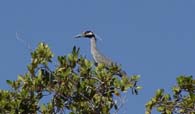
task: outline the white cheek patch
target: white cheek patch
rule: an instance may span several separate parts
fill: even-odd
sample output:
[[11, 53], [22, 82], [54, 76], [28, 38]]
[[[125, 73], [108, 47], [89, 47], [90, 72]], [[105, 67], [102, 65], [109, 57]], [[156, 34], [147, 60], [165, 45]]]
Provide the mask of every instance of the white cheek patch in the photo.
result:
[[91, 32], [87, 33], [87, 35], [94, 35], [92, 34], [94, 33]]

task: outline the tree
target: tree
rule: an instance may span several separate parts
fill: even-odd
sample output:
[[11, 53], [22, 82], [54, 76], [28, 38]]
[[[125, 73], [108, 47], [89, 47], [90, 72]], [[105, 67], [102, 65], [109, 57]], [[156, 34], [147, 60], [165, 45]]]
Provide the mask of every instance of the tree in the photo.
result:
[[173, 93], [172, 98], [170, 94], [168, 94], [164, 93], [164, 89], [161, 89], [157, 90], [155, 95], [146, 105], [146, 114], [151, 114], [151, 110], [154, 108], [157, 108], [157, 111], [162, 113], [163, 114], [195, 114], [195, 81], [192, 76], [179, 76], [177, 79], [177, 85], [172, 88]]
[[[120, 96], [122, 93], [131, 89], [134, 94], [138, 94], [138, 90], [142, 88], [136, 85], [140, 77], [137, 75], [129, 77], [125, 76], [119, 77], [119, 71], [121, 70], [120, 66], [114, 64], [108, 67], [103, 64], [99, 64], [96, 66], [90, 61], [79, 54], [79, 48], [73, 47], [72, 53], [62, 56], [58, 56], [58, 64], [55, 66], [53, 66], [54, 62], [52, 62], [53, 54], [47, 44], [43, 43], [39, 43], [38, 47], [31, 54], [31, 63], [27, 66], [28, 70], [24, 75], [19, 75], [17, 80], [13, 81], [7, 79], [7, 83], [11, 86], [12, 90], [0, 90], [0, 113], [5, 114], [3, 113], [18, 114], [37, 113], [50, 114], [63, 113], [67, 108], [70, 112], [70, 114], [109, 114], [111, 109], [119, 110], [117, 103], [115, 102], [115, 98]], [[39, 102], [44, 98], [50, 96], [49, 102], [45, 103]]]

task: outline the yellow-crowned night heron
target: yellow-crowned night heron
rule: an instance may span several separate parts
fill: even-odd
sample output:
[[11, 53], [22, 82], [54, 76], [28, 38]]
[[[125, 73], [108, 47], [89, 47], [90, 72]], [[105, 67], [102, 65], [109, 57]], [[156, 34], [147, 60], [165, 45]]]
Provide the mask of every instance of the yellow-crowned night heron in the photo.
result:
[[76, 36], [75, 38], [82, 38], [80, 37], [85, 38], [89, 38], [91, 43], [91, 53], [93, 57], [93, 59], [94, 59], [96, 63], [102, 63], [109, 66], [112, 64], [113, 64], [113, 62], [102, 54], [97, 48], [96, 46], [96, 42], [97, 40], [94, 33], [91, 31], [85, 31], [87, 32], [83, 32], [83, 33]]
[[[91, 53], [93, 57], [93, 58], [97, 64], [100, 63], [105, 64], [107, 66], [111, 66], [112, 64], [116, 64], [114, 63], [113, 62], [113, 61], [106, 57], [97, 49], [96, 44], [97, 39], [96, 38], [95, 34], [91, 31], [87, 31], [85, 32], [84, 32], [76, 36], [75, 38], [86, 38], [90, 39], [91, 49]], [[127, 74], [123, 71], [119, 71], [121, 72], [118, 74], [122, 75], [126, 75]]]

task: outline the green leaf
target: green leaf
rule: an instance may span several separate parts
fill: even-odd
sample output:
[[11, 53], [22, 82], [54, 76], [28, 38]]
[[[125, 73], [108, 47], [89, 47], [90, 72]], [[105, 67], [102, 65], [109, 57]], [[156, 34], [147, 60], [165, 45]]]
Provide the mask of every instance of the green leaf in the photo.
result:
[[24, 82], [24, 78], [23, 77], [19, 75], [18, 77], [18, 81], [19, 79], [20, 81]]
[[165, 107], [161, 106], [156, 109], [160, 112], [163, 112], [165, 109]]
[[180, 93], [181, 92], [181, 88], [177, 86], [174, 86], [172, 89], [172, 91], [176, 94]]
[[156, 96], [157, 98], [162, 96], [164, 92], [164, 89], [158, 89], [156, 92]]
[[13, 82], [10, 80], [6, 80], [7, 84], [10, 84], [8, 85], [12, 86]]
[[171, 100], [171, 98], [169, 94], [165, 94], [167, 95], [164, 95], [165, 100], [168, 101], [166, 100]]

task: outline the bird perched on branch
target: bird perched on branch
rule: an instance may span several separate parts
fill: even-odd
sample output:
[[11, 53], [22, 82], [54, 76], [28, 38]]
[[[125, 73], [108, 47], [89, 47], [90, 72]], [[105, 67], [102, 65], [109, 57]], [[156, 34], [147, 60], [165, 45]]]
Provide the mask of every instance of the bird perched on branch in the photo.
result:
[[109, 66], [114, 63], [108, 58], [103, 55], [97, 48], [96, 44], [97, 40], [95, 34], [91, 31], [85, 31], [87, 32], [83, 32], [83, 33], [76, 36], [75, 38], [89, 38], [90, 39], [91, 49], [91, 53], [93, 57], [93, 59], [94, 59], [96, 63], [102, 63]]
[[[91, 53], [93, 58], [97, 64], [100, 63], [107, 65], [105, 66], [110, 66], [116, 63], [113, 62], [113, 61], [106, 57], [98, 50], [96, 45], [97, 39], [95, 35], [92, 31], [86, 31], [74, 37], [77, 38], [86, 38], [90, 39], [91, 49]], [[120, 71], [121, 76], [122, 75], [126, 75], [127, 74], [123, 71]]]

